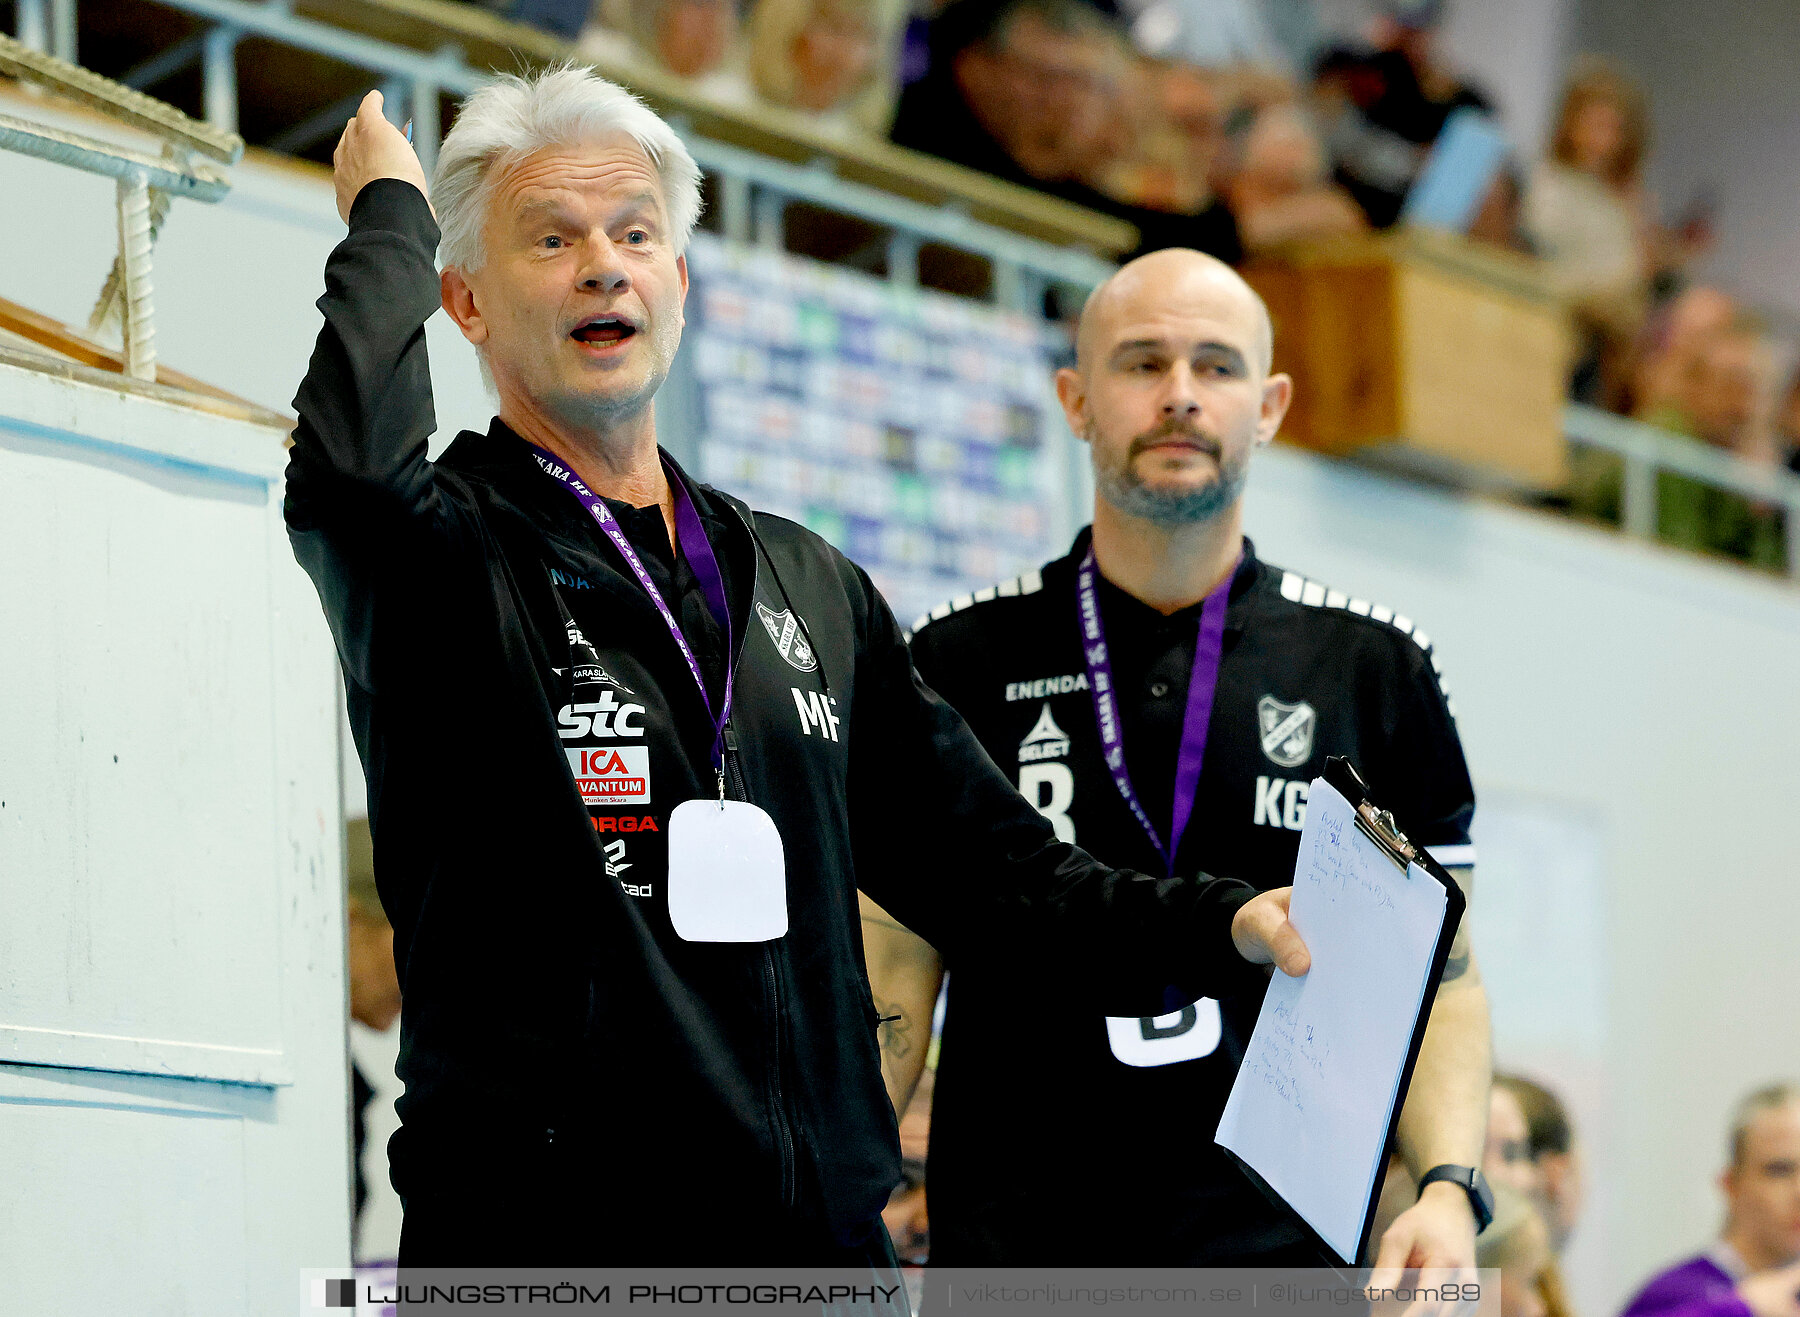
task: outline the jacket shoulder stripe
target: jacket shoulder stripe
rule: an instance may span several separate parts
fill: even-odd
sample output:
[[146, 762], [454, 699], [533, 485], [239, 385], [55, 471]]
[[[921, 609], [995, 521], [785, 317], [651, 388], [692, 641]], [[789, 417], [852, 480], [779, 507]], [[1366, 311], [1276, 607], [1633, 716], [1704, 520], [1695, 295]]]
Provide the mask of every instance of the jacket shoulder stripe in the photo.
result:
[[1044, 587], [1040, 570], [1033, 569], [1014, 578], [954, 598], [938, 605], [914, 621], [907, 637], [921, 630], [931, 622], [1000, 597], [1019, 597], [1037, 593]]
[[1443, 680], [1443, 668], [1429, 635], [1417, 627], [1413, 620], [1386, 607], [1363, 599], [1350, 597], [1345, 593], [1290, 571], [1284, 571], [1278, 590], [1284, 599], [1303, 606], [1340, 610], [1371, 619], [1410, 637], [1429, 660], [1432, 671], [1453, 717], [1455, 712], [1448, 685]]

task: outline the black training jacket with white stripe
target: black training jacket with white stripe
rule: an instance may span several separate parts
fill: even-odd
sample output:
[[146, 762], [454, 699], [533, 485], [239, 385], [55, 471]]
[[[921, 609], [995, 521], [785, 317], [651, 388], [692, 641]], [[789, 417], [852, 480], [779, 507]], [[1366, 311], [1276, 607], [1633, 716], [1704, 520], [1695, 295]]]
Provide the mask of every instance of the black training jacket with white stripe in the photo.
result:
[[[367, 776], [378, 885], [392, 921], [404, 1003], [399, 1073], [406, 1087], [391, 1156], [413, 1262], [772, 1262], [816, 1260], [870, 1232], [900, 1172], [894, 1118], [883, 1088], [856, 901], [858, 887], [948, 954], [1004, 940], [1029, 952], [1033, 993], [1065, 994], [1114, 1011], [1146, 1010], [1172, 981], [1206, 993], [1260, 975], [1233, 953], [1229, 920], [1254, 889], [1205, 876], [1179, 882], [1105, 868], [1058, 838], [994, 765], [959, 716], [916, 678], [902, 632], [866, 575], [811, 532], [689, 482], [726, 580], [737, 679], [727, 789], [769, 811], [784, 839], [790, 931], [770, 943], [696, 944], [674, 934], [666, 907], [666, 831], [676, 803], [715, 796], [710, 718], [667, 628], [613, 546], [504, 425], [459, 436], [435, 463], [425, 453], [434, 422], [423, 324], [437, 307], [436, 227], [417, 189], [386, 179], [363, 189], [326, 271], [325, 324], [299, 395], [285, 509], [296, 555], [317, 586], [338, 647], [356, 744]], [[612, 506], [680, 614], [717, 692], [725, 648], [687, 565], [668, 545], [659, 510]]]

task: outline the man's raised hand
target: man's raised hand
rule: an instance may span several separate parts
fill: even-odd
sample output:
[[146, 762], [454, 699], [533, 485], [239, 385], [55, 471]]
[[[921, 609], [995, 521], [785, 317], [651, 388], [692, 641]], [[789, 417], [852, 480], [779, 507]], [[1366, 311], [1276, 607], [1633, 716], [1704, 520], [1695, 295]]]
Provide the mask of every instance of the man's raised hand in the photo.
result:
[[1289, 920], [1290, 886], [1261, 893], [1238, 910], [1232, 922], [1232, 937], [1239, 954], [1252, 963], [1271, 964], [1292, 978], [1302, 976], [1310, 969], [1310, 955], [1298, 932]]
[[373, 90], [363, 99], [354, 118], [349, 120], [334, 152], [333, 160], [336, 201], [340, 217], [347, 223], [352, 204], [363, 187], [379, 178], [396, 178], [413, 184], [429, 201], [429, 192], [423, 169], [411, 144], [383, 115], [383, 99], [380, 90]]

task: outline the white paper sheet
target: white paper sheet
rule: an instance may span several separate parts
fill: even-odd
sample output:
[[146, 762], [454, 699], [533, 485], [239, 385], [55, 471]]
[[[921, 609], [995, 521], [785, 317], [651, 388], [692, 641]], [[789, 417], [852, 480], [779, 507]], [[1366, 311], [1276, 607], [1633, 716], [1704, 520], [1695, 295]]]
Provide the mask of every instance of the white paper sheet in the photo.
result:
[[1446, 911], [1447, 895], [1441, 884], [1416, 866], [1405, 873], [1354, 825], [1353, 807], [1321, 777], [1312, 783], [1296, 867], [1290, 917], [1311, 951], [1312, 967], [1303, 979], [1274, 975], [1215, 1138], [1259, 1173], [1342, 1258], [1354, 1261], [1368, 1204], [1377, 1186], [1388, 1125]]

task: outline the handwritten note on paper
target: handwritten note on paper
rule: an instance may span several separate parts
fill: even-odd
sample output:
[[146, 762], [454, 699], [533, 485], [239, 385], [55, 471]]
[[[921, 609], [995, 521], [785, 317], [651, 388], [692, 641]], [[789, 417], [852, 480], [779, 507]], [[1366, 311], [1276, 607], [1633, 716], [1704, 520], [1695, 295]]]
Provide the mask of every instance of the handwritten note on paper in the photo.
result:
[[1418, 868], [1405, 872], [1356, 827], [1350, 802], [1321, 778], [1312, 783], [1297, 862], [1290, 916], [1312, 953], [1312, 969], [1301, 980], [1274, 974], [1215, 1139], [1257, 1171], [1343, 1259], [1354, 1261], [1369, 1203], [1378, 1186], [1386, 1136], [1447, 907], [1447, 895], [1440, 883]]

